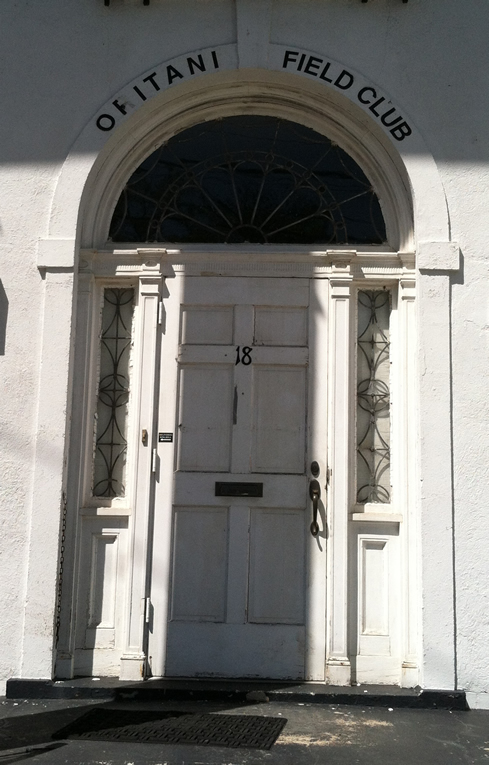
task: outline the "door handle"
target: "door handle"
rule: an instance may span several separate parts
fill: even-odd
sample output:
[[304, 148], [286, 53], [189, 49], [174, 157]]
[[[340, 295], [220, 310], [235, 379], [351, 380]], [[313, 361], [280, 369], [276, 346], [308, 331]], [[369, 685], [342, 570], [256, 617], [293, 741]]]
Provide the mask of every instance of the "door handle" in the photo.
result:
[[313, 503], [313, 519], [310, 528], [311, 533], [313, 536], [317, 536], [319, 532], [319, 527], [317, 521], [318, 508], [319, 500], [321, 495], [321, 491], [319, 482], [315, 479], [310, 481], [309, 491], [310, 497]]

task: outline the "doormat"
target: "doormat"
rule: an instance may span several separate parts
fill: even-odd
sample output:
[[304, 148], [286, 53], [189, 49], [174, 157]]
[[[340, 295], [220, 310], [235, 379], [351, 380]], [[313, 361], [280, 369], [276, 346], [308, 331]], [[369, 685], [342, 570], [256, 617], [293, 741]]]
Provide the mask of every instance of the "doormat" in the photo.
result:
[[190, 714], [173, 711], [169, 712], [93, 709], [74, 722], [55, 733], [53, 738], [142, 743], [177, 744], [239, 748], [270, 749], [288, 721], [284, 718], [241, 715], [209, 714]]

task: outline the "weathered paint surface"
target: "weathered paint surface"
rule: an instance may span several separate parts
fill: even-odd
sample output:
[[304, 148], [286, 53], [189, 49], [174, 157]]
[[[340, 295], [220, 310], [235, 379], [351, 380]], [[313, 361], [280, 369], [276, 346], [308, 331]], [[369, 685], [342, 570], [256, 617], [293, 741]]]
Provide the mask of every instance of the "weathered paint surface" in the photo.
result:
[[[50, 676], [63, 462], [67, 428], [68, 362], [71, 326], [71, 275], [37, 269], [38, 238], [47, 236], [52, 226], [51, 205], [57, 179], [72, 145], [101, 107], [138, 76], [164, 61], [195, 50], [238, 43], [240, 65], [266, 67], [268, 42], [316, 52], [340, 62], [382, 88], [415, 126], [436, 163], [445, 190], [452, 239], [460, 244], [463, 266], [435, 288], [436, 277], [423, 276], [426, 304], [419, 316], [421, 323], [442, 290], [449, 290], [450, 322], [446, 345], [451, 353], [453, 389], [441, 391], [452, 411], [453, 497], [445, 484], [437, 486], [437, 444], [446, 447], [446, 424], [431, 433], [419, 469], [420, 497], [443, 495], [444, 514], [424, 519], [420, 568], [425, 572], [422, 629], [427, 682], [449, 687], [455, 666], [458, 686], [475, 694], [481, 705], [489, 689], [487, 646], [489, 638], [489, 579], [487, 491], [489, 428], [487, 385], [489, 313], [486, 215], [489, 201], [487, 45], [489, 26], [484, 0], [433, 0], [428, 4], [412, 0], [408, 4], [386, 0], [365, 4], [352, 0], [323, 3], [307, 0], [265, 2], [256, 16], [252, 0], [231, 0], [209, 0], [197, 3], [178, 0], [153, 0], [148, 8], [136, 0], [113, 1], [108, 9], [101, 0], [71, 0], [61, 6], [57, 1], [4, 0], [0, 9], [0, 35], [3, 66], [0, 129], [0, 339], [5, 329], [5, 348], [0, 345], [1, 405], [0, 495], [2, 502], [0, 560], [2, 644], [0, 654], [0, 676]], [[439, 402], [433, 354], [427, 370], [420, 364], [421, 417]], [[49, 369], [41, 367], [42, 333], [48, 321], [59, 335], [58, 353], [49, 356]], [[433, 637], [441, 622], [453, 639], [451, 655], [438, 651]], [[455, 573], [455, 617], [446, 611], [447, 580]], [[414, 198], [417, 224], [430, 217], [429, 204]], [[412, 162], [422, 167], [428, 157], [412, 156]], [[447, 364], [446, 350], [439, 349], [439, 364]], [[437, 592], [446, 594], [436, 611]]]

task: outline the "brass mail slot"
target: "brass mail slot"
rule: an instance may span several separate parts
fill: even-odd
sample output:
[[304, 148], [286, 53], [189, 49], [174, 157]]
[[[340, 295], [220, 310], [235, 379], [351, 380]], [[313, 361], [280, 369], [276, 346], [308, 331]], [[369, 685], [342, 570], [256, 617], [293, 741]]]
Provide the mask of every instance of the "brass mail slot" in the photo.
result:
[[239, 482], [215, 482], [215, 496], [230, 497], [263, 497], [263, 483]]

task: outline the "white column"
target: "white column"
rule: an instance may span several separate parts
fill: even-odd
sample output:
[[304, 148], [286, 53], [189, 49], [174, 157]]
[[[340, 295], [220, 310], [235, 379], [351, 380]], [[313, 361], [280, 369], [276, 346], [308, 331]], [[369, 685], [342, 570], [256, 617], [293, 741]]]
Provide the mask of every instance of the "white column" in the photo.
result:
[[329, 543], [328, 548], [329, 563], [328, 568], [329, 575], [327, 619], [328, 625], [328, 641], [326, 665], [326, 680], [333, 685], [350, 685], [351, 672], [348, 654], [348, 524], [350, 504], [349, 490], [350, 484], [350, 433], [351, 391], [350, 368], [350, 321], [351, 275], [348, 261], [344, 261], [333, 267], [333, 274], [331, 278], [330, 339], [331, 354], [329, 372], [330, 385], [329, 452], [331, 479], [328, 494]]
[[[151, 492], [154, 485], [152, 467], [152, 454], [157, 445], [154, 424], [157, 355], [157, 340], [158, 314], [161, 286], [160, 266], [146, 268], [139, 278], [138, 319], [135, 346], [139, 351], [134, 371], [135, 379], [133, 405], [137, 414], [134, 421], [134, 437], [137, 445], [134, 505], [131, 530], [131, 548], [129, 558], [131, 562], [128, 599], [128, 624], [126, 645], [121, 660], [120, 680], [143, 680], [145, 672], [144, 632], [145, 599], [148, 594], [149, 556], [148, 548]], [[148, 436], [145, 444], [142, 440], [142, 429], [147, 430]]]
[[35, 449], [35, 468], [33, 480], [28, 547], [28, 555], [21, 668], [21, 676], [28, 678], [51, 678], [53, 673], [56, 605], [59, 556], [60, 523], [64, 503], [63, 480], [68, 429], [67, 407], [69, 392], [69, 373], [71, 342], [74, 275], [71, 270], [46, 271], [42, 328], [42, 337]]
[[452, 502], [453, 498], [452, 474], [451, 385], [450, 297], [450, 279], [448, 274], [437, 272], [429, 273], [424, 270], [419, 273], [418, 332], [419, 426], [419, 481], [421, 520], [421, 535], [423, 669], [422, 683], [425, 688], [440, 689], [455, 689], [455, 635]]
[[416, 421], [412, 414], [416, 411], [416, 389], [414, 383], [416, 379], [416, 283], [414, 274], [399, 281], [397, 341], [399, 361], [397, 367], [399, 378], [399, 399], [397, 427], [398, 431], [399, 466], [399, 486], [396, 505], [404, 520], [400, 529], [402, 537], [402, 555], [401, 578], [403, 590], [403, 632], [401, 685], [405, 687], [414, 687], [420, 683], [419, 597], [421, 580], [419, 562], [419, 527], [416, 503]]

